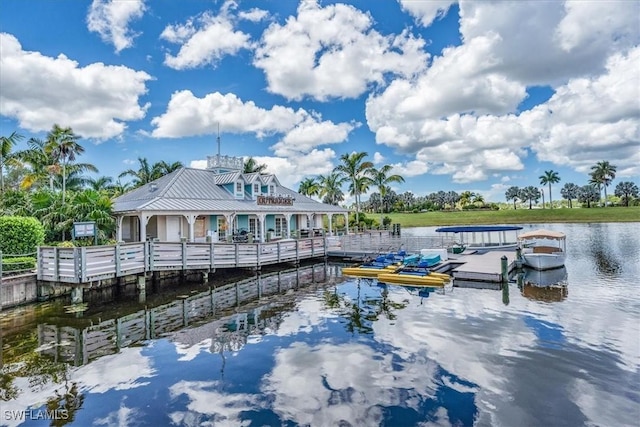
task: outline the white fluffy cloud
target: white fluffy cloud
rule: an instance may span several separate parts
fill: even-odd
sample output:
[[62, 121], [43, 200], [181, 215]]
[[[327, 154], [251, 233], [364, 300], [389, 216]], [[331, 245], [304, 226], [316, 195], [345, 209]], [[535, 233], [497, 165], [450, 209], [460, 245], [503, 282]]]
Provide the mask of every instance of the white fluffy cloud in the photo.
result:
[[423, 26], [428, 27], [435, 19], [445, 16], [451, 5], [456, 4], [456, 0], [432, 0], [426, 1], [404, 0], [398, 0], [402, 8], [418, 20]]
[[169, 53], [165, 54], [165, 65], [178, 70], [195, 68], [207, 65], [215, 65], [223, 56], [236, 54], [239, 50], [250, 48], [250, 36], [234, 28], [234, 24], [227, 12], [226, 6], [218, 16], [207, 11], [198, 17], [189, 19], [186, 23], [166, 26], [159, 38], [181, 46], [176, 56]]
[[2, 53], [0, 57], [0, 84], [0, 110], [4, 116], [15, 118], [22, 128], [35, 132], [49, 130], [54, 123], [69, 126], [80, 136], [104, 139], [121, 135], [126, 128], [126, 121], [139, 120], [145, 117], [148, 105], [139, 105], [140, 97], [147, 92], [146, 82], [153, 77], [144, 72], [131, 69], [124, 66], [111, 66], [100, 63], [95, 63], [82, 67], [62, 54], [55, 58], [45, 56], [37, 52], [23, 50], [18, 40], [10, 34], [0, 33], [0, 49]]
[[131, 47], [137, 34], [130, 30], [129, 25], [131, 21], [141, 18], [146, 9], [144, 0], [129, 0], [125, 1], [109, 0], [93, 0], [88, 12], [87, 21], [88, 29], [99, 34], [103, 41], [113, 44], [116, 52]]
[[[596, 162], [606, 158], [618, 165], [621, 176], [638, 174], [640, 160], [638, 118], [640, 83], [638, 44], [640, 36], [637, 20], [640, 4], [632, 2], [617, 2], [614, 7], [604, 3], [583, 2], [553, 3], [542, 8], [535, 2], [464, 2], [460, 2], [462, 45], [445, 49], [417, 79], [397, 78], [381, 92], [370, 96], [366, 105], [367, 122], [377, 141], [405, 154], [414, 154], [417, 160], [433, 166], [433, 173], [450, 174], [455, 182], [463, 183], [486, 179], [492, 174], [523, 169], [522, 159], [531, 148], [538, 158], [585, 171]], [[526, 97], [526, 87], [533, 84], [553, 85], [556, 93], [549, 101], [519, 115], [516, 109]], [[417, 3], [406, 2], [403, 7], [426, 25], [446, 6], [433, 4], [421, 11]]]
[[424, 41], [414, 37], [407, 31], [395, 36], [383, 36], [372, 28], [373, 22], [371, 16], [349, 5], [337, 4], [320, 7], [315, 0], [306, 0], [301, 2], [295, 17], [289, 17], [284, 25], [273, 23], [264, 33], [255, 54], [254, 65], [265, 72], [269, 91], [282, 95], [289, 99], [299, 100], [307, 96], [323, 101], [332, 98], [351, 98], [359, 96], [373, 83], [384, 84], [386, 72], [409, 78], [424, 69], [427, 64], [428, 54], [423, 51]]
[[257, 8], [253, 8], [247, 11], [240, 11], [237, 16], [241, 19], [247, 20], [253, 22], [258, 22], [262, 20], [267, 18], [269, 14], [266, 10], [264, 10]]
[[567, 85], [559, 88], [554, 96], [548, 102], [522, 114], [522, 121], [539, 130], [537, 136], [532, 143], [532, 147], [540, 159], [559, 164], [569, 165], [582, 172], [586, 172], [598, 160], [609, 159], [619, 167], [618, 176], [640, 175], [640, 70], [640, 47], [636, 47], [627, 53], [612, 55], [607, 64], [607, 73], [595, 78], [580, 78], [571, 80]]

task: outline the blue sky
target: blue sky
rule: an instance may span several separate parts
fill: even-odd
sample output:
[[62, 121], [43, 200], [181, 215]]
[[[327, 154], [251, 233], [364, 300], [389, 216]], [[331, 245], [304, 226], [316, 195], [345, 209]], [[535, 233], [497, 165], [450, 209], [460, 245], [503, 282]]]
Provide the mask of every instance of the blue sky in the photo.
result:
[[618, 166], [618, 179], [637, 181], [640, 174], [640, 2], [627, 1], [578, 2], [354, 1], [343, 3], [324, 1], [161, 1], [2, 0], [0, 20], [0, 134], [7, 135], [15, 130], [27, 137], [43, 137], [54, 123], [73, 127], [87, 150], [81, 159], [98, 166], [101, 175], [115, 176], [136, 164], [138, 156], [202, 167], [207, 155], [216, 154], [216, 129], [220, 125], [223, 154], [254, 157], [294, 190], [303, 178], [330, 172], [344, 152], [365, 151], [377, 165], [389, 164], [407, 181], [393, 189], [424, 195], [436, 190], [477, 191], [490, 200], [501, 201], [508, 186], [539, 185], [538, 176], [548, 169], [558, 171], [563, 182], [586, 183], [590, 166], [603, 159]]

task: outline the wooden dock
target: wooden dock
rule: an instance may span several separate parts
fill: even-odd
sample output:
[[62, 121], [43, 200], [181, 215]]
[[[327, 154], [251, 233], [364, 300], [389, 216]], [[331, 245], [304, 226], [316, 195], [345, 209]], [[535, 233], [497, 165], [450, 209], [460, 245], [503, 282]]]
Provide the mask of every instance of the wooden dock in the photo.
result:
[[450, 269], [450, 274], [456, 279], [470, 281], [477, 281], [484, 282], [499, 283], [503, 281], [501, 263], [503, 256], [507, 257], [508, 273], [515, 267], [515, 251], [508, 251], [490, 250], [488, 251], [465, 254], [462, 254], [456, 258], [448, 262], [457, 264]]
[[86, 247], [39, 247], [37, 254], [37, 280], [44, 281], [77, 284], [150, 272], [192, 270], [214, 271], [219, 268], [259, 268], [266, 265], [286, 263], [297, 263], [301, 260], [327, 256], [327, 237], [313, 237], [311, 238], [263, 243], [239, 243], [233, 244], [221, 243], [161, 242], [142, 242]]

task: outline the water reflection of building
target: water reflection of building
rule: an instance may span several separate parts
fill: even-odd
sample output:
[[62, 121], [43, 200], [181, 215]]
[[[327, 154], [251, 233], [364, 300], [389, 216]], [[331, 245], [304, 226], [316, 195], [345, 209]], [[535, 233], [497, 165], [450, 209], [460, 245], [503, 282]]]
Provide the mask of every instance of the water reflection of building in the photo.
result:
[[518, 284], [521, 291], [522, 295], [529, 299], [546, 302], [559, 302], [565, 300], [568, 295], [568, 281], [567, 283], [568, 274], [565, 267], [555, 269], [542, 271], [531, 269], [523, 269], [518, 275]]
[[[193, 324], [206, 321], [217, 326], [219, 339], [213, 339], [229, 349], [238, 349], [242, 347], [250, 334], [277, 327], [279, 316], [285, 310], [290, 309], [290, 298], [283, 294], [301, 288], [306, 288], [315, 283], [324, 283], [330, 273], [326, 264], [316, 265], [271, 273], [223, 286], [152, 308], [143, 310], [121, 317], [102, 321], [84, 328], [55, 324], [38, 324], [39, 353], [50, 357], [56, 362], [65, 362], [77, 366], [86, 364], [102, 356], [119, 352], [123, 348], [138, 342], [172, 334]], [[276, 300], [268, 303], [260, 309], [254, 309], [244, 313], [228, 315], [243, 305], [271, 296]]]

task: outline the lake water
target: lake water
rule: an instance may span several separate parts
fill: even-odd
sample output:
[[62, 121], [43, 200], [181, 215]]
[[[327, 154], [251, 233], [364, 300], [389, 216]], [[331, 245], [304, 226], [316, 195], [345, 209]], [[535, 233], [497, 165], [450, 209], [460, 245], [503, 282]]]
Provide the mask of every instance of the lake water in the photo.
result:
[[[2, 311], [2, 368], [0, 383], [0, 425], [155, 426], [294, 426], [452, 425], [513, 426], [637, 426], [640, 413], [640, 223], [625, 224], [551, 224], [544, 227], [567, 233], [568, 256], [565, 268], [540, 277], [532, 273], [502, 290], [449, 287], [429, 292], [341, 277], [339, 265], [320, 264], [241, 281], [245, 289], [276, 290], [280, 293], [229, 309], [217, 311], [204, 286], [186, 285], [149, 290], [146, 298], [108, 291], [90, 300], [84, 313], [67, 312], [65, 300]], [[564, 285], [546, 288], [524, 284], [528, 281], [560, 280]], [[405, 234], [431, 235], [433, 228], [402, 230]], [[240, 297], [230, 292], [214, 296], [218, 302]]]

